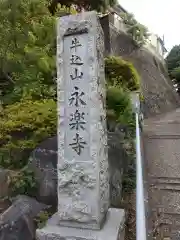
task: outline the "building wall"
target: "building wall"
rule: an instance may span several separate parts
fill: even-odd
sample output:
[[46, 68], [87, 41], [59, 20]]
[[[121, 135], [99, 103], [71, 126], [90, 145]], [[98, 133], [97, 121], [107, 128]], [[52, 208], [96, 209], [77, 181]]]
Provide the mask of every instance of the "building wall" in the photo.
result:
[[161, 41], [160, 41], [158, 36], [152, 33], [151, 33], [149, 37], [148, 44], [147, 48], [154, 48], [154, 52], [155, 50], [157, 54], [163, 58], [164, 56], [164, 46], [163, 46]]
[[[164, 51], [164, 46], [163, 46], [161, 41], [160, 41], [158, 36], [152, 33], [151, 33], [148, 40], [146, 45], [144, 46], [155, 55], [157, 55], [158, 58], [163, 61]], [[117, 30], [125, 32], [127, 31], [127, 27], [126, 26], [123, 22], [123, 19], [119, 16], [120, 12], [119, 14], [115, 13], [111, 13], [113, 14], [110, 14], [111, 18], [111, 22], [117, 29]]]

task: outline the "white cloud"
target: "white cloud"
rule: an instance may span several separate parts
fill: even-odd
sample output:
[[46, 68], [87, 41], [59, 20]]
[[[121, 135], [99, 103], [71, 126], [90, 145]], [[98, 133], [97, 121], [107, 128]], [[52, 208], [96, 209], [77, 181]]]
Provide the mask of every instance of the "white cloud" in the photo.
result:
[[180, 18], [180, 1], [178, 0], [167, 1], [159, 0], [119, 0], [119, 4], [121, 4], [127, 11], [132, 12], [135, 16], [137, 20], [148, 27], [150, 31], [157, 34], [161, 37], [162, 37], [164, 33], [165, 40], [165, 44], [168, 50], [170, 50], [174, 45], [179, 44], [180, 44], [180, 32], [179, 28]]

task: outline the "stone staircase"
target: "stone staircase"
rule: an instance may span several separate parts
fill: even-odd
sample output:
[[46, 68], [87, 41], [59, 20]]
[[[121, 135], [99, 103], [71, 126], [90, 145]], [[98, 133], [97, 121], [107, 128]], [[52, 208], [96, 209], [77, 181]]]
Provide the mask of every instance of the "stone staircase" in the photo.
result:
[[144, 124], [143, 139], [143, 148], [145, 180], [146, 191], [148, 195], [147, 214], [147, 222], [149, 233], [149, 239], [158, 239], [175, 240], [180, 239], [179, 230], [180, 232], [180, 108], [173, 111], [155, 118], [145, 120]]

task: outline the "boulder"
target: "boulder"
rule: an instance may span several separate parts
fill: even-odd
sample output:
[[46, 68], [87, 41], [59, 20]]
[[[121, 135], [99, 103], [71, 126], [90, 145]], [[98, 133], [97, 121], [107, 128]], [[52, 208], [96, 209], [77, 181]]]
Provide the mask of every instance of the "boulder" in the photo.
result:
[[[57, 203], [57, 174], [56, 170], [57, 166], [57, 136], [48, 139], [43, 142], [32, 152], [29, 163], [30, 168], [34, 171], [36, 179], [38, 183], [38, 192], [37, 196], [39, 201], [47, 204], [56, 205]], [[116, 126], [116, 132], [108, 132], [108, 143], [109, 147], [108, 152], [109, 156], [108, 161], [109, 161], [110, 177], [110, 185], [111, 201], [111, 205], [116, 206], [120, 202], [122, 190], [122, 177], [125, 166], [127, 162], [127, 155], [121, 143], [121, 141], [123, 138], [126, 130], [125, 127], [119, 126], [119, 130]]]
[[0, 240], [34, 240], [35, 238], [35, 229], [36, 227], [34, 222], [34, 218], [43, 210], [47, 209], [49, 207], [46, 205], [38, 202], [34, 199], [23, 195], [20, 195], [15, 198], [14, 199], [12, 204], [4, 213], [0, 215]]
[[41, 202], [42, 202], [46, 204], [56, 206], [57, 202], [57, 137], [55, 136], [44, 141], [31, 153], [28, 165], [29, 169], [30, 169], [34, 172], [36, 180], [38, 184], [38, 189], [36, 198]]

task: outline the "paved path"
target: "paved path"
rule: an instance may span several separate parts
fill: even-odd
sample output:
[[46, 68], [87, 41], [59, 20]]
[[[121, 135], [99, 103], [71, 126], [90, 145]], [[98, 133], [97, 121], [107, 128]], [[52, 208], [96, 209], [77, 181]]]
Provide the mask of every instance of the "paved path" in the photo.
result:
[[156, 238], [154, 239], [174, 239], [172, 240], [180, 239], [178, 236], [178, 231], [180, 231], [180, 109], [176, 110], [155, 118], [145, 120], [144, 125], [143, 141], [144, 149], [144, 159], [145, 179], [147, 182], [146, 188], [148, 193], [148, 227], [150, 231], [150, 239]]

